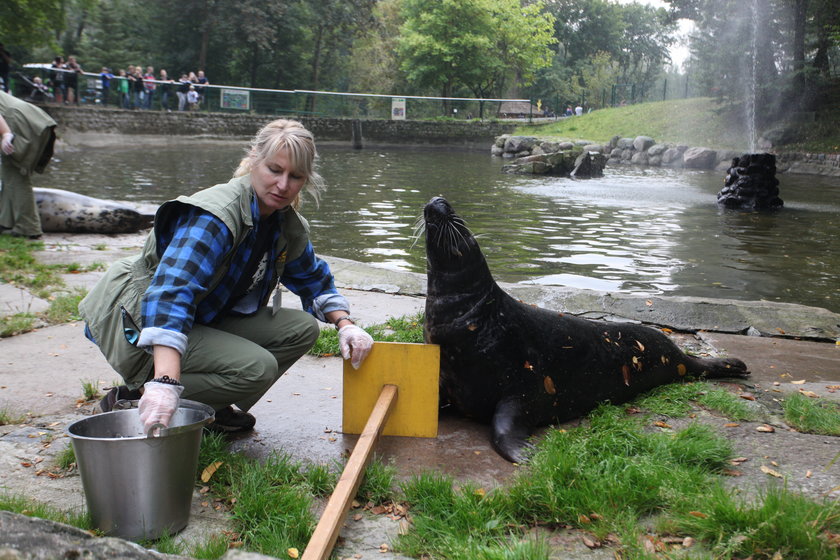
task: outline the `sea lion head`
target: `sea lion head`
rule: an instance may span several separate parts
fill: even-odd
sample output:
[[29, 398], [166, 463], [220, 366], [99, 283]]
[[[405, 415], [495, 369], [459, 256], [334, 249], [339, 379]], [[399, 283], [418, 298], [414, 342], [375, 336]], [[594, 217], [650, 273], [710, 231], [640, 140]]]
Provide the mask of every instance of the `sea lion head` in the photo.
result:
[[462, 271], [474, 265], [486, 266], [483, 256], [477, 242], [461, 217], [457, 215], [449, 203], [443, 197], [434, 197], [426, 204], [424, 211], [427, 266], [429, 272]]

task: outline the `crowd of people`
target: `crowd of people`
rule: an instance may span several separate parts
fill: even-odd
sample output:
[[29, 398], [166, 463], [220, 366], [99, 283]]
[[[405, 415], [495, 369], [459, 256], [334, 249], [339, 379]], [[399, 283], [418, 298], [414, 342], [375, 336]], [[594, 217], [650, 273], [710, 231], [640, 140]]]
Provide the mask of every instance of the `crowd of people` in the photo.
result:
[[[115, 75], [109, 67], [102, 67], [98, 77], [101, 84], [101, 103], [126, 109], [143, 110], [159, 109], [167, 111], [176, 110], [181, 111], [198, 109], [205, 101], [206, 87], [209, 83], [204, 71], [183, 73], [177, 80], [171, 78], [166, 70], [162, 69], [156, 74], [153, 66], [129, 65], [127, 69], [119, 69]], [[80, 103], [79, 79], [85, 73], [74, 56], [69, 56], [66, 61], [63, 56], [56, 56], [49, 70], [49, 82], [32, 85], [33, 93], [56, 103], [76, 104]]]

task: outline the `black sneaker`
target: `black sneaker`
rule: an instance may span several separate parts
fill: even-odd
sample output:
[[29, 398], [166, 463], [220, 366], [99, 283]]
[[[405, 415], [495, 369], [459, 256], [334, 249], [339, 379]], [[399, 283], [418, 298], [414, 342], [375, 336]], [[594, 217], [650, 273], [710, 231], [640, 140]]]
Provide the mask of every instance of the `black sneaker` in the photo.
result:
[[229, 406], [215, 412], [215, 420], [206, 427], [209, 431], [220, 433], [232, 433], [248, 431], [254, 428], [256, 421], [254, 416], [246, 412], [241, 411]]
[[133, 400], [137, 400], [141, 398], [142, 394], [139, 389], [131, 390], [126, 385], [122, 385], [111, 388], [101, 400], [99, 404], [99, 408], [101, 412], [109, 412], [113, 410], [117, 402], [124, 400], [128, 401]]

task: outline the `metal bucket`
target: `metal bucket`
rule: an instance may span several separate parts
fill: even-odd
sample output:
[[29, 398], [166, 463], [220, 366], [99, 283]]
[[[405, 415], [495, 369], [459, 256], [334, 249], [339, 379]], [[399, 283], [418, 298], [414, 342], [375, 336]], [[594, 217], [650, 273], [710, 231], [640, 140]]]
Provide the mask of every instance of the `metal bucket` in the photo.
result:
[[94, 526], [108, 535], [134, 540], [158, 538], [167, 533], [172, 535], [184, 528], [188, 522], [197, 468], [202, 428], [213, 420], [214, 410], [203, 403], [182, 399], [168, 429], [162, 429], [156, 437], [145, 436], [137, 408], [121, 410], [95, 415], [73, 423], [65, 429], [71, 439], [82, 481], [88, 509]]

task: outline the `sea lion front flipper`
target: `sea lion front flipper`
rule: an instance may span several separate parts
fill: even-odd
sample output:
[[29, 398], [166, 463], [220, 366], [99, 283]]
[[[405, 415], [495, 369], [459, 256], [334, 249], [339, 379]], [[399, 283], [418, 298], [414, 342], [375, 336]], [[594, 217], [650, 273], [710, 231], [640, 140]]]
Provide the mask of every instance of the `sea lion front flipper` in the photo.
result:
[[509, 461], [520, 464], [527, 461], [526, 451], [533, 446], [528, 440], [532, 429], [525, 413], [525, 405], [521, 398], [516, 396], [510, 396], [502, 399], [497, 404], [492, 421], [492, 443], [497, 452]]

